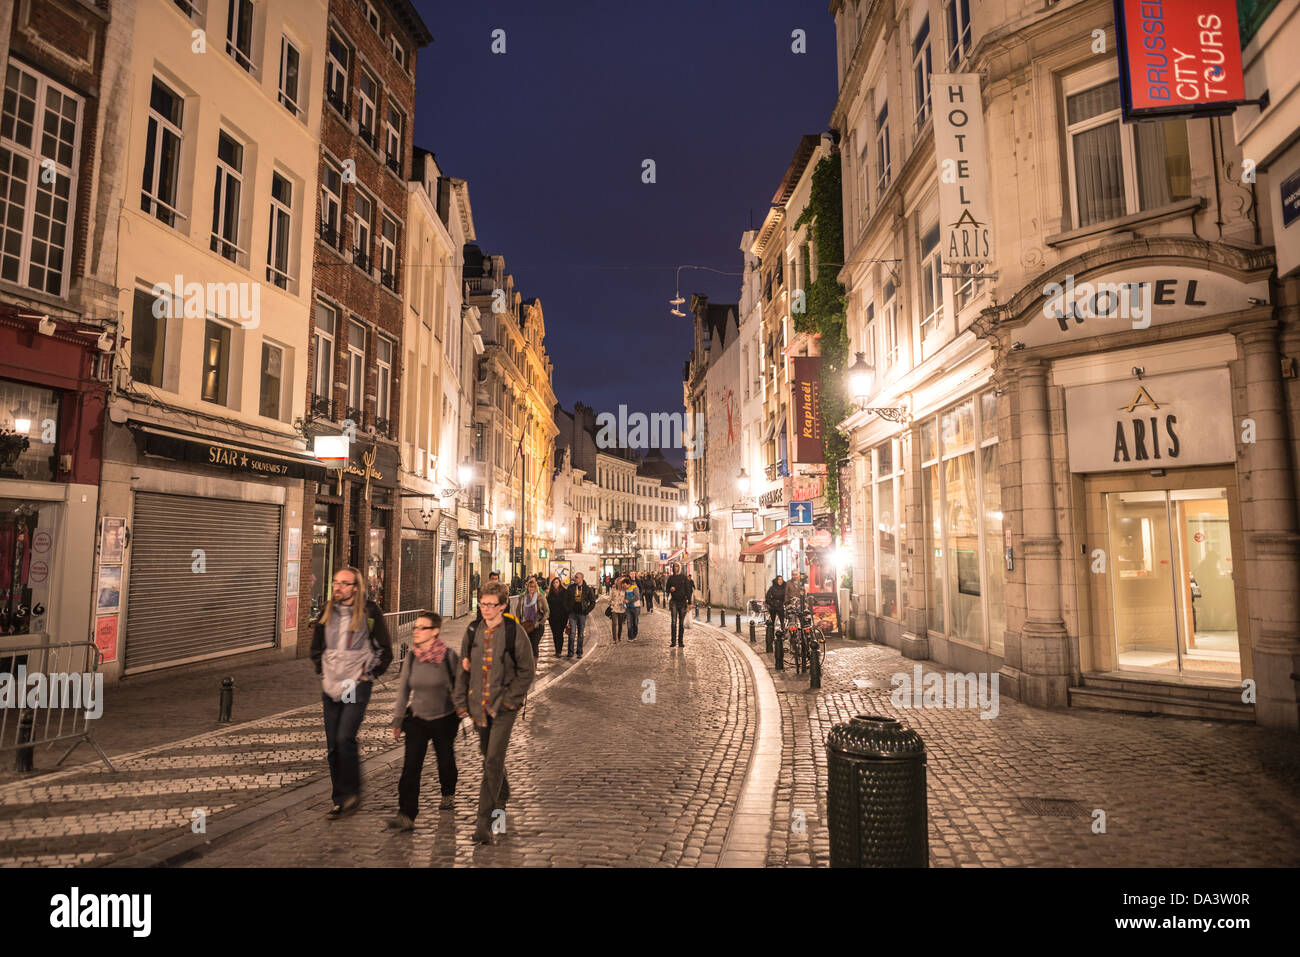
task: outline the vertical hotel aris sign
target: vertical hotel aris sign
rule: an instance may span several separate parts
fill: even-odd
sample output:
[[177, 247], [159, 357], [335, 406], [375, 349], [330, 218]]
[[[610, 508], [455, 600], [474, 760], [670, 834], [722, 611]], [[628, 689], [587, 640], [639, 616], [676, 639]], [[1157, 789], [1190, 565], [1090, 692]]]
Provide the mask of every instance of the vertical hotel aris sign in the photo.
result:
[[989, 198], [987, 153], [979, 78], [979, 74], [936, 74], [933, 79], [936, 104], [934, 131], [939, 174], [940, 246], [944, 263], [970, 265], [992, 261], [991, 206]]
[[1114, 0], [1120, 75], [1125, 120], [1133, 120], [1175, 115], [1211, 116], [1228, 114], [1245, 100], [1236, 0]]
[[820, 401], [821, 371], [822, 357], [793, 357], [791, 361], [792, 401], [791, 406], [794, 419], [794, 445], [792, 462], [806, 464], [820, 464], [825, 462]]

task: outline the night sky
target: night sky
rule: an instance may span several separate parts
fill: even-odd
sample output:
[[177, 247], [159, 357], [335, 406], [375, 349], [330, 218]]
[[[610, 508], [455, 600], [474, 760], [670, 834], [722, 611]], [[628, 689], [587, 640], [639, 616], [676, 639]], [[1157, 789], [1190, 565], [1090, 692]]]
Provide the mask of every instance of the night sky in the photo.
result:
[[[737, 275], [682, 270], [681, 294], [702, 293], [721, 303], [739, 299], [741, 231], [760, 224], [802, 134], [824, 132], [836, 95], [834, 28], [825, 0], [597, 2], [447, 4], [413, 0], [436, 40], [419, 54], [414, 143], [435, 153], [444, 174], [468, 179], [480, 248], [503, 255], [523, 297], [541, 299], [557, 399], [569, 411], [577, 400], [602, 410], [682, 411], [681, 371], [691, 349], [691, 321], [669, 315], [676, 265], [703, 265]], [[506, 54], [492, 54], [492, 30], [506, 30]], [[791, 33], [805, 30], [807, 54], [793, 54]], [[654, 159], [657, 183], [642, 183], [642, 162]]]

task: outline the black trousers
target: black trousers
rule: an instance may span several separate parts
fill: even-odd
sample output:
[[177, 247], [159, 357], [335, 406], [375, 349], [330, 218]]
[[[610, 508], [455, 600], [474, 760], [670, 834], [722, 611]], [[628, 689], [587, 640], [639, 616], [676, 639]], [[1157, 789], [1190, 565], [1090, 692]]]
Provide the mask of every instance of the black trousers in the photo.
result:
[[525, 630], [531, 645], [535, 663], [539, 655], [539, 648], [542, 637], [545, 630], [545, 621], [538, 621], [535, 625], [532, 631]]
[[549, 618], [551, 632], [554, 643], [556, 656], [562, 655], [563, 649], [563, 641], [564, 631], [568, 622], [568, 615], [558, 618], [553, 616]]
[[399, 811], [413, 820], [417, 817], [420, 784], [428, 745], [432, 739], [436, 756], [441, 794], [445, 797], [454, 794], [458, 775], [454, 751], [454, 741], [461, 719], [454, 713], [434, 720], [426, 720], [413, 716], [409, 711], [401, 726], [405, 736], [405, 753], [403, 769], [399, 782]]
[[684, 631], [686, 626], [687, 604], [683, 602], [669, 601], [670, 616], [670, 641], [681, 645], [684, 641]]

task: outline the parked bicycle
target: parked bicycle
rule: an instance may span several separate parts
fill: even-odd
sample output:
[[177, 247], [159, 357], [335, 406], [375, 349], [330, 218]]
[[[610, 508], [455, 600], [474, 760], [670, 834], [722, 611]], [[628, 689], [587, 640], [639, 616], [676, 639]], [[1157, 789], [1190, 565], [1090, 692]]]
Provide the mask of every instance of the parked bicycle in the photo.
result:
[[786, 605], [786, 626], [782, 637], [795, 661], [797, 674], [808, 672], [814, 685], [819, 685], [826, 652], [826, 635], [816, 623], [810, 609], [805, 608], [800, 601], [791, 601]]

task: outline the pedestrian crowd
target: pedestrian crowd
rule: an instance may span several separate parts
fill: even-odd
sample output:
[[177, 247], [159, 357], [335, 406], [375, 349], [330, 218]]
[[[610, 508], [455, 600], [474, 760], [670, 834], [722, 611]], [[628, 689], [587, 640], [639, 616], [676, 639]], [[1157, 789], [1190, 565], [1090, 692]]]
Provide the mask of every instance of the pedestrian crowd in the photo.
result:
[[[458, 776], [454, 745], [463, 718], [470, 717], [476, 729], [483, 765], [474, 836], [475, 843], [490, 843], [511, 794], [504, 764], [510, 736], [534, 680], [546, 626], [550, 625], [555, 657], [582, 659], [588, 618], [596, 606], [596, 591], [579, 572], [569, 584], [554, 576], [544, 590], [539, 576], [527, 576], [513, 594], [494, 571], [478, 593], [478, 612], [456, 649], [443, 641], [441, 615], [423, 610], [414, 619], [411, 652], [403, 666], [390, 728], [394, 742], [405, 736], [403, 769], [398, 784], [398, 810], [387, 826], [406, 833], [414, 829], [422, 774], [429, 746], [433, 744], [441, 796], [439, 810], [453, 809]], [[321, 680], [327, 756], [332, 786], [330, 820], [349, 816], [361, 806], [360, 731], [375, 680], [383, 675], [393, 660], [392, 641], [379, 606], [367, 593], [366, 581], [356, 567], [338, 568], [331, 582], [331, 596], [312, 632], [311, 659]], [[609, 615], [614, 644], [638, 638], [640, 612], [653, 613], [656, 594], [672, 615], [671, 646], [684, 647], [686, 610], [694, 589], [693, 580], [674, 563], [671, 574], [633, 573], [606, 576], [600, 583], [610, 594]]]

